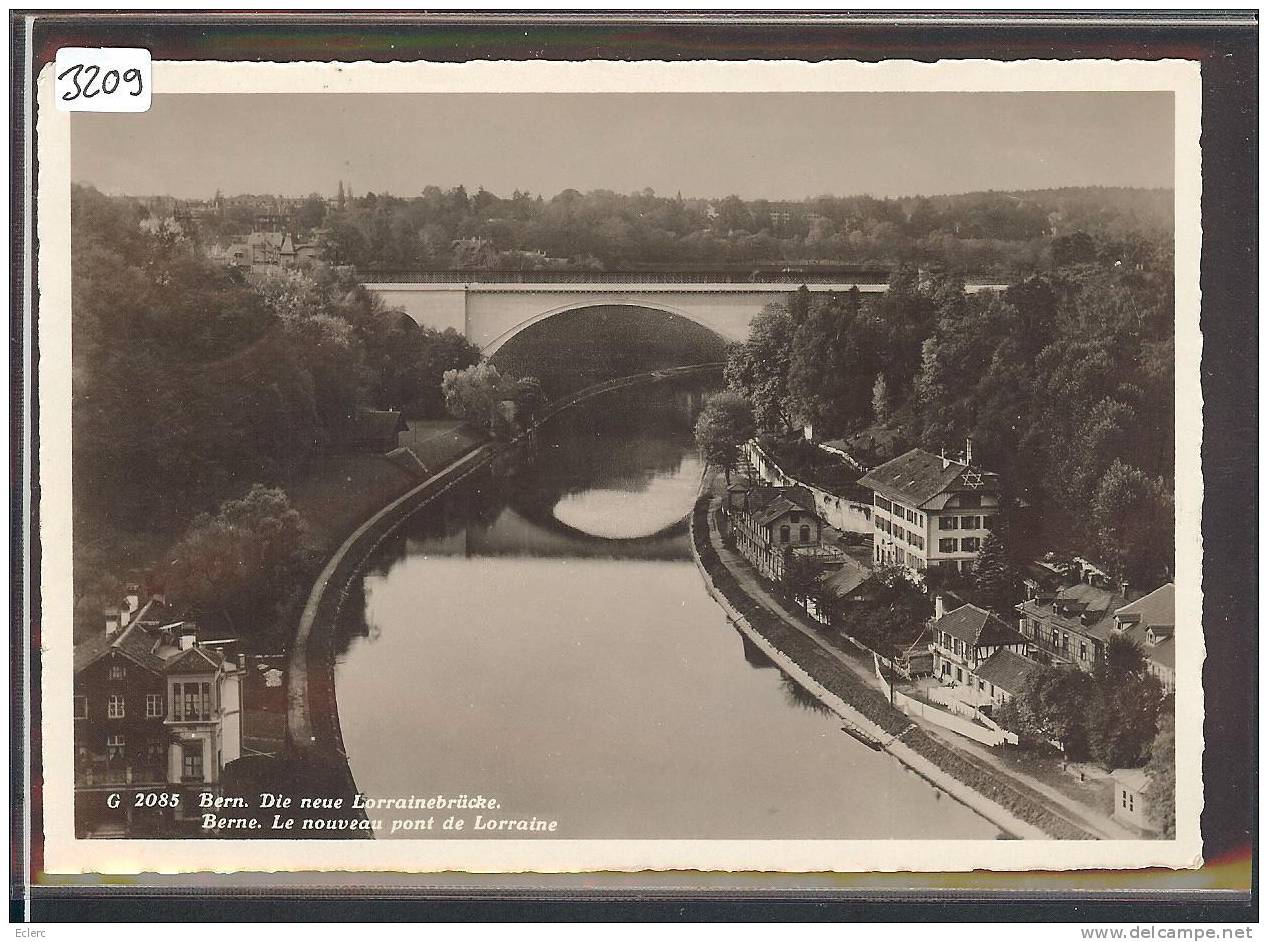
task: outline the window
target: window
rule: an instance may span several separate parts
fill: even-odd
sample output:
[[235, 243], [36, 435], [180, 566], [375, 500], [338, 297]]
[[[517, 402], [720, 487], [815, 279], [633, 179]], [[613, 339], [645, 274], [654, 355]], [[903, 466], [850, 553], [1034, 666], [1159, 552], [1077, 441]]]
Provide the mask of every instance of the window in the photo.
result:
[[977, 552], [980, 548], [981, 538], [971, 537], [966, 537], [961, 540], [961, 552]]
[[799, 541], [803, 543], [810, 542], [811, 538], [810, 531], [810, 527], [807, 525], [801, 525], [799, 532]]
[[958, 517], [954, 516], [939, 516], [939, 530], [953, 530], [958, 529]]
[[875, 494], [875, 506], [888, 512], [892, 512], [892, 503], [878, 494]]
[[198, 720], [211, 718], [210, 688], [208, 683], [175, 683], [172, 687], [174, 720]]
[[1085, 661], [1088, 659], [1087, 648], [1087, 644], [1084, 642], [1080, 642], [1079, 647], [1079, 655], [1080, 659]]
[[112, 681], [124, 680], [126, 676], [126, 671], [124, 665], [120, 664], [111, 664], [109, 672], [109, 679]]
[[790, 540], [790, 527], [785, 525], [780, 527], [780, 543], [788, 543]]
[[923, 550], [925, 549], [925, 542], [924, 537], [914, 534], [912, 536], [912, 542], [918, 549]]
[[954, 553], [958, 551], [958, 540], [954, 538], [944, 538], [939, 540], [939, 551], [943, 553]]
[[974, 530], [981, 528], [981, 516], [965, 516], [961, 517], [961, 529]]
[[908, 522], [915, 523], [916, 521], [916, 512], [912, 510], [908, 509], [905, 513], [906, 519]]
[[88, 716], [88, 701], [86, 696], [80, 696], [78, 695], [74, 697], [74, 719], [86, 719]]
[[146, 718], [155, 718], [162, 717], [164, 714], [162, 694], [152, 693], [146, 695]]
[[113, 761], [122, 760], [124, 757], [125, 737], [121, 734], [116, 734], [107, 737], [106, 743], [107, 751], [107, 761]]
[[123, 696], [113, 694], [108, 697], [107, 714], [108, 718], [115, 719], [123, 718], [125, 715], [125, 701]]
[[182, 744], [182, 781], [188, 781], [199, 782], [203, 781], [203, 768], [202, 745], [201, 741]]
[[152, 766], [160, 766], [164, 764], [167, 750], [165, 741], [150, 741], [146, 747], [146, 763]]

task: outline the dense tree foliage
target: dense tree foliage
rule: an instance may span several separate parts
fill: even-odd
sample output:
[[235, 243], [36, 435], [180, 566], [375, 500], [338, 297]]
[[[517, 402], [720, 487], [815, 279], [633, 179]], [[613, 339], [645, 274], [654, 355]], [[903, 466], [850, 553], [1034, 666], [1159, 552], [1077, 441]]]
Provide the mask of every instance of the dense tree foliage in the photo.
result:
[[723, 470], [729, 485], [730, 475], [739, 461], [740, 447], [752, 437], [754, 430], [753, 406], [751, 402], [736, 392], [724, 391], [710, 396], [706, 401], [697, 419], [695, 430], [695, 439], [703, 460], [707, 465]]
[[957, 454], [971, 436], [977, 463], [1000, 474], [1011, 512], [1024, 505], [1028, 524], [1014, 529], [1013, 556], [1053, 551], [1095, 556], [1117, 576], [1143, 587], [1160, 585], [1173, 569], [1174, 411], [1174, 304], [1171, 262], [1124, 238], [1116, 242], [1093, 240], [1093, 259], [1016, 281], [1005, 290], [967, 293], [961, 279], [950, 275], [920, 276], [910, 268], [895, 269], [887, 293], [873, 297], [813, 294], [796, 323], [789, 349], [786, 389], [763, 366], [782, 361], [770, 314], [756, 320], [749, 342], [734, 349], [726, 376], [730, 387], [762, 404], [758, 417], [788, 415], [811, 425], [820, 440], [862, 432], [895, 435], [901, 450], [914, 446]]
[[225, 501], [215, 515], [200, 514], [171, 552], [172, 562], [158, 575], [170, 600], [200, 611], [219, 611], [228, 614], [235, 629], [245, 637], [261, 638], [277, 626], [284, 616], [296, 608], [314, 559], [303, 521], [282, 490], [255, 484], [243, 498]]
[[1032, 673], [1021, 695], [999, 709], [997, 718], [1004, 726], [1030, 738], [1059, 742], [1070, 760], [1091, 759], [1108, 769], [1140, 766], [1149, 756], [1167, 702], [1160, 682], [1147, 671], [1145, 659], [1137, 644], [1119, 634], [1110, 639], [1104, 659], [1091, 675], [1069, 665], [1048, 665]]
[[443, 376], [441, 387], [446, 407], [452, 416], [484, 431], [491, 431], [499, 437], [506, 437], [527, 423], [543, 399], [541, 383], [533, 377], [517, 377], [501, 374], [492, 363], [482, 362], [468, 368], [447, 370]]
[[1144, 793], [1150, 819], [1164, 838], [1174, 838], [1176, 830], [1176, 777], [1174, 704], [1170, 704], [1163, 710], [1158, 722], [1158, 730], [1150, 750], [1150, 757], [1145, 769], [1149, 782]]
[[88, 187], [72, 191], [72, 416], [77, 575], [92, 580], [108, 569], [120, 575], [136, 562], [126, 557], [137, 535], [175, 534], [197, 514], [244, 494], [252, 483], [283, 485], [295, 479], [329, 439], [331, 423], [363, 406], [403, 409], [426, 415], [442, 415], [439, 387], [443, 370], [476, 362], [479, 352], [459, 335], [425, 330], [398, 312], [389, 312], [348, 273], [325, 268], [271, 275], [245, 275], [208, 260], [198, 245], [177, 232], [142, 226], [144, 211], [131, 201], [110, 199]]
[[771, 305], [751, 321], [749, 336], [745, 342], [733, 344], [729, 347], [725, 372], [726, 383], [733, 389], [743, 390], [752, 403], [757, 427], [762, 431], [792, 432], [794, 420], [789, 411], [788, 379], [795, 323], [787, 308], [780, 305]]
[[[1109, 245], [1147, 232], [1142, 254], [1168, 250], [1171, 236], [1171, 191], [1092, 188], [893, 199], [824, 196], [800, 201], [743, 200], [735, 196], [713, 201], [659, 196], [649, 189], [627, 195], [599, 189], [584, 194], [570, 188], [548, 199], [517, 191], [508, 197], [429, 186], [413, 197], [367, 193], [327, 212], [323, 234], [331, 260], [377, 270], [468, 268], [481, 269], [637, 269], [652, 265], [736, 266], [783, 263], [821, 263], [887, 267], [906, 262], [944, 265], [981, 274], [1010, 275], [1092, 260]], [[317, 216], [317, 206], [305, 206], [305, 220]]]

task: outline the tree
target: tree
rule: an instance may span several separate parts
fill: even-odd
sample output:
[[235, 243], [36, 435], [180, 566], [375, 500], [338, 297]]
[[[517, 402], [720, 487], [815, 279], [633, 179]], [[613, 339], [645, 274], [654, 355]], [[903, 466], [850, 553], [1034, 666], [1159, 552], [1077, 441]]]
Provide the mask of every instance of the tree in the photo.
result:
[[1094, 682], [1092, 677], [1074, 666], [1050, 665], [1033, 671], [1027, 679], [1019, 698], [1020, 702], [1011, 713], [1010, 719], [1019, 718], [1028, 721], [1030, 728], [1016, 731], [1030, 732], [1038, 738], [1059, 742], [1068, 758], [1078, 761], [1087, 757], [1089, 737], [1086, 703], [1094, 693]]
[[821, 580], [824, 573], [823, 565], [811, 557], [796, 553], [790, 547], [785, 549], [783, 560], [783, 570], [780, 585], [786, 596], [793, 601], [814, 601], [818, 606], [825, 602], [824, 588]]
[[1015, 605], [1020, 601], [1022, 581], [1021, 575], [999, 530], [991, 530], [984, 539], [972, 573], [973, 583], [980, 594], [981, 601], [995, 613], [1005, 616], [1011, 616]]
[[814, 425], [817, 434], [831, 436], [865, 423], [869, 417], [872, 381], [877, 372], [878, 357], [865, 321], [861, 316], [862, 304], [859, 291], [855, 288], [845, 295], [815, 300], [807, 318], [795, 331], [789, 365], [788, 388], [793, 407], [803, 420]]
[[1176, 833], [1176, 776], [1174, 703], [1169, 700], [1165, 705], [1159, 720], [1157, 733], [1151, 746], [1149, 760], [1145, 767], [1148, 783], [1144, 792], [1149, 817], [1164, 838], [1174, 838]]
[[1145, 761], [1156, 734], [1163, 693], [1160, 682], [1148, 672], [1126, 676], [1114, 683], [1099, 683], [1097, 693], [1089, 702], [1087, 722], [1090, 734], [1090, 749], [1092, 757], [1106, 769], [1137, 767]]
[[1137, 585], [1153, 585], [1164, 581], [1174, 569], [1174, 501], [1172, 489], [1162, 478], [1151, 478], [1142, 471], [1115, 457], [1098, 486], [1090, 510], [1091, 519], [1097, 522], [1097, 544], [1102, 559], [1116, 576]]
[[743, 396], [733, 391], [725, 391], [709, 396], [697, 419], [695, 430], [695, 439], [705, 464], [723, 470], [727, 483], [738, 462], [740, 447], [752, 437], [755, 429], [752, 404]]
[[724, 376], [728, 387], [744, 395], [752, 404], [757, 425], [761, 430], [789, 432], [793, 426], [789, 405], [788, 382], [789, 364], [795, 327], [789, 312], [781, 306], [771, 304], [752, 320], [747, 341], [729, 346]]
[[883, 374], [877, 374], [872, 389], [872, 413], [874, 422], [879, 425], [885, 426], [890, 418], [891, 406], [887, 385]]
[[243, 498], [224, 501], [216, 515], [203, 514], [196, 518], [171, 554], [172, 563], [160, 577], [170, 598], [197, 611], [223, 611], [229, 614], [238, 632], [258, 638], [275, 630], [305, 590], [314, 560], [306, 525], [281, 489], [255, 484]]
[[484, 430], [488, 430], [493, 419], [494, 409], [499, 402], [513, 394], [513, 381], [501, 375], [495, 366], [486, 361], [464, 369], [450, 369], [443, 374], [442, 387], [446, 408], [452, 416]]

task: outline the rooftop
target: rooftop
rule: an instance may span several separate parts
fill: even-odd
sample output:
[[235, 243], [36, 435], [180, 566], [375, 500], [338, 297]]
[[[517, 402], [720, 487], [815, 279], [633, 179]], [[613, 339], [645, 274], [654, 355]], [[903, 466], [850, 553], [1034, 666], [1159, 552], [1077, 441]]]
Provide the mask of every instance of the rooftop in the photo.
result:
[[859, 484], [879, 492], [887, 497], [920, 507], [939, 495], [951, 491], [970, 491], [989, 492], [995, 488], [994, 475], [977, 469], [970, 465], [944, 458], [920, 449], [912, 449], [902, 455], [875, 468], [860, 479]]
[[981, 679], [990, 683], [1014, 696], [1020, 695], [1027, 679], [1033, 671], [1039, 667], [1037, 663], [1008, 649], [1000, 648], [976, 669], [975, 673]]
[[1025, 638], [996, 615], [970, 603], [961, 606], [946, 614], [932, 624], [933, 630], [947, 633], [973, 647], [983, 647], [1025, 643]]

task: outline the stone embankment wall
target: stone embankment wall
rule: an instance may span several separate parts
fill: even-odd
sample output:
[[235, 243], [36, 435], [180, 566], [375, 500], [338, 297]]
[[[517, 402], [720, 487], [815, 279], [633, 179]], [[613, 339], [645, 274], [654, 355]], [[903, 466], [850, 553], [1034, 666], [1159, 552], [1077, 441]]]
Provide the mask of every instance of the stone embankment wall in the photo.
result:
[[708, 513], [712, 498], [705, 494], [698, 500], [691, 519], [692, 552], [708, 589], [733, 623], [776, 664], [855, 729], [877, 741], [882, 749], [948, 794], [976, 811], [1010, 835], [1018, 838], [1089, 840], [1095, 836], [1052, 810], [1045, 797], [1023, 784], [990, 770], [932, 738], [898, 710], [890, 706], [876, 688], [854, 674], [797, 629], [750, 597], [720, 560], [712, 544]]

